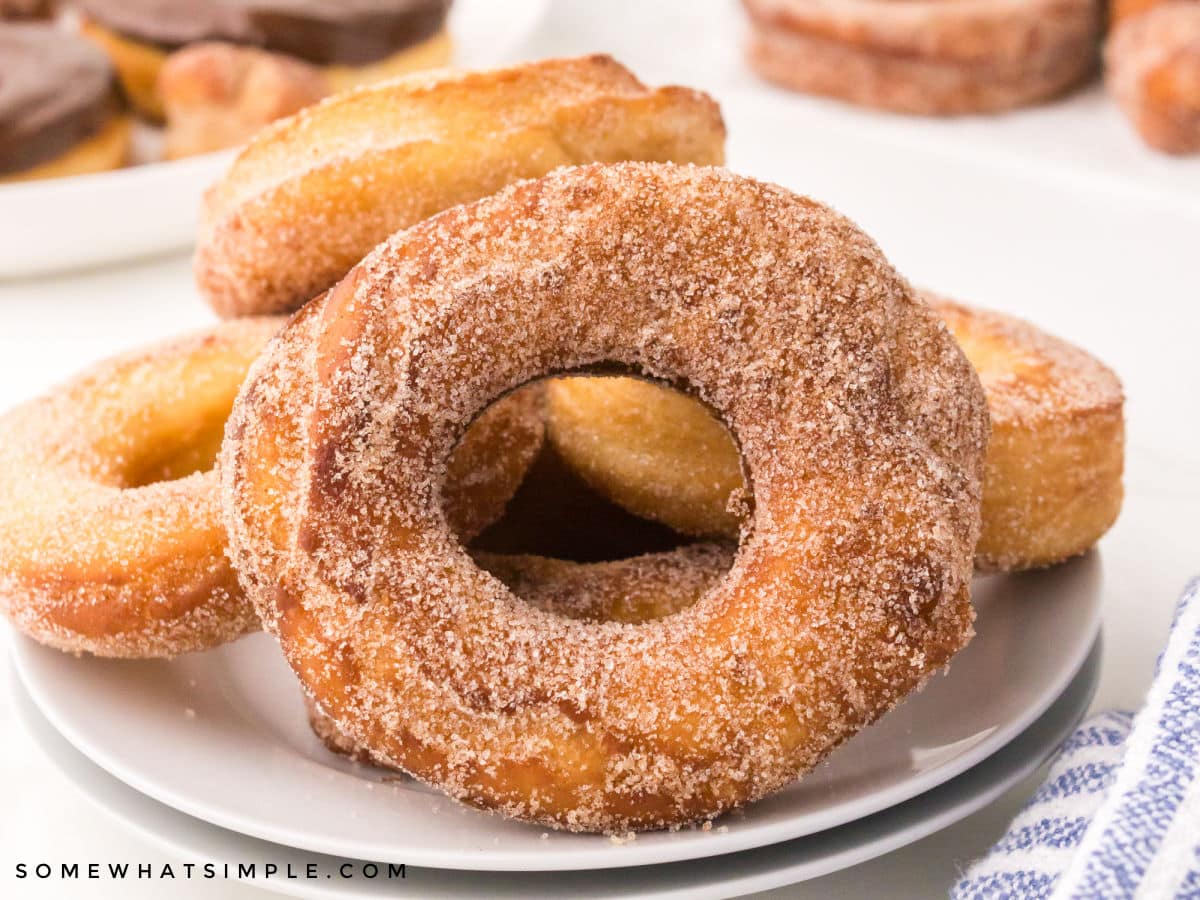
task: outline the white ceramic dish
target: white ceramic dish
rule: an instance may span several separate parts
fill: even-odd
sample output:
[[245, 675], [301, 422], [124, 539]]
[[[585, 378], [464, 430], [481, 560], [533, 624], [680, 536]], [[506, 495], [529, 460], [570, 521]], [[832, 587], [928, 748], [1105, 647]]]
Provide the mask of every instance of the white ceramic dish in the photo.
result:
[[[1004, 748], [967, 772], [917, 798], [851, 824], [800, 839], [714, 858], [641, 867], [634, 878], [624, 871], [506, 873], [407, 868], [403, 890], [426, 898], [545, 898], [683, 900], [738, 896], [826, 875], [902, 847], [972, 814], [1027, 777], [1046, 759], [1081, 719], [1095, 691], [1101, 654], [1098, 640], [1077, 676], [1048, 711]], [[70, 745], [41, 714], [14, 677], [14, 701], [26, 727], [41, 750], [83, 794], [151, 842], [186, 862], [218, 865], [257, 862], [259, 875], [249, 883], [282, 893], [325, 900], [396, 896], [396, 881], [329, 878], [346, 861], [253, 839], [183, 814], [136, 791], [104, 772]], [[309, 864], [317, 865], [318, 878], [309, 881], [261, 877], [262, 865], [274, 862], [279, 872], [304, 872]], [[361, 865], [351, 864], [350, 872], [362, 872]]]
[[[112, 172], [0, 186], [0, 278], [16, 278], [149, 256], [187, 247], [194, 242], [197, 210], [203, 190], [218, 177], [234, 154], [225, 152], [176, 161], [138, 165]], [[544, 13], [549, 0], [509, 0], [503, 4], [482, 0], [456, 0], [448, 23], [455, 42], [455, 63], [472, 67], [489, 67], [518, 58], [520, 44], [528, 37]]]
[[18, 636], [13, 658], [25, 684], [44, 714], [73, 745], [108, 772], [157, 800], [219, 826], [284, 845], [335, 855], [442, 868], [492, 870], [565, 870], [634, 866], [701, 858], [767, 845], [831, 828], [900, 803], [951, 779], [1003, 747], [1049, 707], [1082, 665], [1099, 627], [1100, 557], [1093, 555], [1040, 574], [976, 579], [977, 637], [943, 676], [856, 737], [797, 785], [720, 821], [719, 828], [647, 834], [620, 846], [605, 837], [555, 833], [472, 811], [419, 784], [343, 760], [326, 751], [309, 731], [297, 684], [272, 639], [260, 634], [220, 649], [171, 661], [121, 661], [71, 657]]

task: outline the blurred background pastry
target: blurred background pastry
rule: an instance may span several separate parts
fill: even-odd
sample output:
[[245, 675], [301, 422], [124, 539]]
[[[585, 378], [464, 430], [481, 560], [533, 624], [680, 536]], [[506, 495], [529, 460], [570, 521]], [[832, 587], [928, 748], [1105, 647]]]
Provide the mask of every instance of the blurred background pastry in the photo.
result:
[[42, 19], [50, 18], [55, 12], [55, 3], [50, 0], [0, 0], [0, 21], [16, 21]]
[[447, 64], [452, 48], [444, 27], [451, 0], [76, 0], [84, 34], [104, 49], [112, 59], [127, 98], [140, 116], [161, 121], [164, 111], [157, 81], [168, 54], [194, 43], [216, 41], [252, 46], [290, 56], [322, 68], [334, 90], [410, 71]]
[[996, 112], [1037, 103], [1061, 94], [1096, 71], [1103, 10], [1096, 0], [790, 0], [742, 0], [752, 24], [747, 53], [749, 64], [762, 78], [792, 90], [835, 98], [862, 106], [918, 115], [949, 115]]
[[321, 69], [292, 57], [251, 47], [214, 42], [193, 45], [171, 54], [162, 68], [158, 83], [166, 120], [164, 155], [168, 160], [239, 145], [263, 126], [320, 100], [330, 92], [329, 80]]
[[1200, 153], [1200, 2], [1196, 0], [1118, 0], [1111, 10], [1112, 29], [1105, 49], [1106, 81], [1110, 93], [1145, 142], [1159, 151], [1175, 154]]
[[91, 44], [77, 36], [40, 23], [4, 24], [0, 24], [0, 182], [38, 179], [111, 170], [124, 164], [130, 146], [130, 123], [114, 101], [112, 69], [106, 57]]

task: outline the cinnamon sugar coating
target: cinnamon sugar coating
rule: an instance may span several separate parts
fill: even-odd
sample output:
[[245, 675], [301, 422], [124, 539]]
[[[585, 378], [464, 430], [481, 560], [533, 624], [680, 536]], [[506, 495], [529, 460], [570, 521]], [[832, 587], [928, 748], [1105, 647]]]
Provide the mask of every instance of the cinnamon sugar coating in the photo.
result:
[[161, 657], [212, 647], [258, 628], [258, 617], [240, 590], [226, 556], [216, 475], [209, 469], [222, 439], [223, 425], [249, 365], [284, 320], [265, 317], [229, 323], [104, 361], [45, 395], [13, 409], [0, 420], [0, 608], [17, 629], [42, 643], [67, 651], [118, 657]]
[[1105, 48], [1106, 82], [1110, 93], [1146, 143], [1163, 153], [1182, 154], [1200, 153], [1200, 4], [1194, 0], [1174, 0], [1121, 19], [1113, 28]]
[[[970, 580], [988, 423], [982, 387], [947, 331], [856, 226], [815, 202], [720, 169], [629, 162], [565, 169], [423, 221], [378, 247], [331, 292], [301, 365], [280, 367], [271, 385], [247, 384], [229, 422], [220, 467], [231, 550], [244, 586], [306, 688], [356, 744], [455, 797], [517, 818], [575, 830], [618, 831], [663, 827], [717, 814], [786, 786], [940, 670], [971, 636]], [[541, 376], [605, 363], [685, 385], [720, 414], [738, 438], [755, 510], [729, 574], [687, 610], [642, 624], [579, 621], [534, 609], [474, 562], [448, 527], [440, 498], [448, 456], [468, 424], [492, 399]]]
[[[533, 555], [475, 554], [475, 562], [498, 578], [522, 600], [548, 613], [586, 621], [639, 623], [671, 615], [694, 604], [729, 569], [736, 549], [731, 545], [708, 543], [690, 545], [669, 551], [604, 562], [578, 563]], [[323, 713], [312, 698], [304, 694], [311, 727], [328, 749], [363, 762], [374, 762], [369, 753], [339, 731], [336, 722]]]
[[761, 77], [790, 89], [830, 97], [865, 106], [921, 115], [952, 115], [995, 112], [1044, 101], [1081, 82], [1096, 69], [1102, 12], [1096, 0], [772, 0], [742, 0], [752, 23], [746, 58]]
[[648, 88], [609, 56], [531, 62], [495, 71], [421, 73], [338, 95], [259, 132], [205, 198], [195, 263], [197, 286], [222, 317], [292, 310], [333, 284], [385, 237], [453, 205], [478, 199], [522, 178], [536, 177], [562, 165], [630, 160], [720, 163], [723, 159], [724, 126], [716, 103], [705, 94], [679, 87]]
[[[977, 568], [1015, 570], [1047, 566], [1089, 550], [1115, 521], [1123, 499], [1123, 398], [1120, 383], [1112, 371], [1091, 355], [1022, 321], [997, 313], [968, 307], [926, 292], [921, 295], [944, 321], [981, 378], [992, 423], [982, 503], [982, 531], [976, 551]], [[737, 503], [744, 484], [737, 449], [723, 425], [692, 399], [652, 383], [626, 378], [563, 378], [546, 384], [549, 436], [560, 454], [598, 491], [631, 512], [691, 534], [737, 536], [743, 514]]]
[[[216, 474], [212, 469], [234, 399], [254, 359], [285, 321], [281, 318], [251, 318], [223, 324], [105, 361], [48, 393], [0, 417], [0, 609], [21, 632], [58, 649], [117, 657], [166, 657], [219, 645], [260, 627], [257, 614], [241, 590], [226, 556]], [[496, 405], [472, 427], [452, 459], [449, 508], [456, 529], [471, 536], [499, 517], [542, 443], [543, 431], [540, 395], [526, 391]]]

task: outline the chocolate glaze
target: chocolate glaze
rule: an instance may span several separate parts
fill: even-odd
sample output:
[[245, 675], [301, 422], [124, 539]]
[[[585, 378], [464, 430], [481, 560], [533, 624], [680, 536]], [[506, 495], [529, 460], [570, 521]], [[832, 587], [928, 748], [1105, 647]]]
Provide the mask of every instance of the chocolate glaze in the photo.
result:
[[21, 171], [59, 156], [96, 132], [112, 113], [112, 71], [106, 56], [89, 42], [48, 25], [30, 24], [0, 24], [0, 175]]
[[220, 40], [253, 45], [299, 57], [311, 63], [360, 65], [374, 62], [434, 35], [442, 27], [451, 0], [78, 0], [79, 9], [91, 20], [122, 35], [169, 50], [201, 40]]
[[12, 21], [50, 18], [54, 11], [54, 3], [50, 0], [0, 0], [0, 20]]

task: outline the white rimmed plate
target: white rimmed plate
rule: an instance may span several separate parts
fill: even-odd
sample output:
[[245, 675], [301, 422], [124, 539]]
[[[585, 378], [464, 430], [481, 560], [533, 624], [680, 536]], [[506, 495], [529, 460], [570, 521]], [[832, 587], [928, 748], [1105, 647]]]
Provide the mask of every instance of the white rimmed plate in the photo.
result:
[[[16, 278], [127, 260], [184, 249], [194, 242], [198, 207], [203, 190], [223, 172], [234, 154], [230, 151], [170, 162], [146, 163], [111, 172], [0, 186], [0, 278]], [[472, 67], [490, 67], [519, 58], [519, 48], [542, 18], [549, 0], [508, 0], [502, 4], [483, 0], [455, 0], [448, 25], [455, 43], [455, 63]]]
[[217, 650], [169, 661], [128, 661], [74, 658], [17, 636], [13, 657], [25, 685], [43, 713], [72, 744], [102, 768], [143, 793], [192, 816], [261, 839], [314, 852], [431, 867], [496, 871], [594, 869], [690, 860], [764, 846], [825, 830], [888, 808], [942, 784], [1001, 749], [1048, 708], [1082, 666], [1099, 628], [1100, 558], [1095, 554], [1047, 572], [976, 579], [977, 637], [955, 660], [949, 672], [858, 736], [797, 785], [720, 821], [718, 828], [647, 834], [620, 846], [605, 837], [554, 833], [470, 810], [417, 783], [345, 761], [327, 752], [309, 731], [295, 680], [271, 638], [260, 634]]
[[[851, 824], [800, 839], [710, 859], [642, 867], [633, 874], [626, 872], [489, 873], [407, 868], [404, 886], [412, 893], [431, 898], [523, 898], [558, 897], [676, 900], [737, 896], [819, 877], [895, 850], [947, 826], [984, 807], [1031, 774], [1074, 728], [1091, 702], [1099, 673], [1100, 641], [1096, 641], [1080, 672], [1050, 709], [1004, 748], [957, 778], [914, 799]], [[259, 867], [250, 883], [281, 893], [332, 900], [396, 895], [397, 881], [361, 878], [362, 864], [349, 863], [354, 880], [331, 877], [346, 861], [253, 839], [182, 814], [132, 789], [94, 765], [56, 732], [13, 678], [15, 706], [42, 752], [80, 789], [83, 794], [150, 841], [187, 862], [220, 866], [254, 861]], [[309, 864], [316, 866], [316, 879], [263, 878], [263, 865], [273, 863], [279, 872], [306, 872]]]

